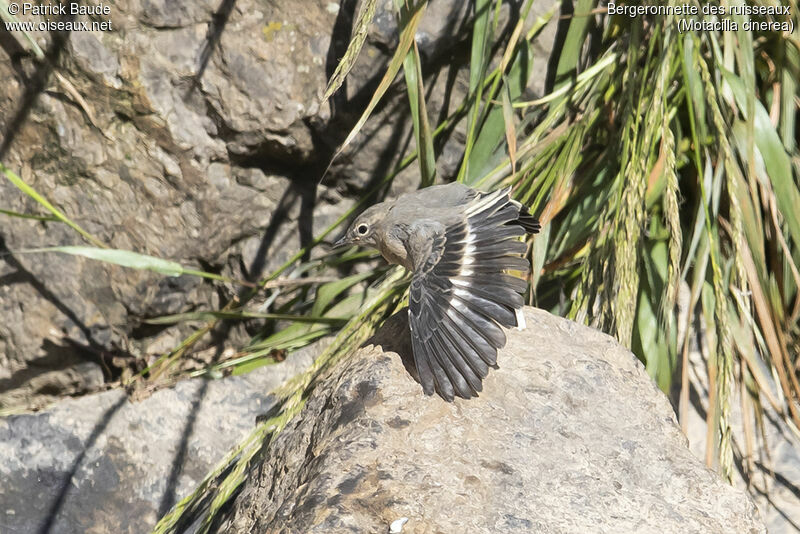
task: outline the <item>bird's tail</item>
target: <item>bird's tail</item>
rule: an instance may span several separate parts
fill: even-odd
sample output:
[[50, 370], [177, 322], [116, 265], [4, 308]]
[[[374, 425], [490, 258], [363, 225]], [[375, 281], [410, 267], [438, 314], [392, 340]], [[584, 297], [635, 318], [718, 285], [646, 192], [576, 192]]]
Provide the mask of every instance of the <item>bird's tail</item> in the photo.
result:
[[541, 229], [541, 225], [538, 219], [531, 215], [527, 207], [519, 202], [510, 197], [511, 187], [487, 193], [481, 193], [478, 202], [469, 208], [468, 214], [475, 213], [484, 209], [489, 205], [499, 200], [502, 196], [506, 196], [508, 202], [520, 211], [517, 219], [507, 222], [506, 225], [519, 225], [528, 233], [533, 234], [538, 233]]
[[[526, 206], [519, 204], [520, 211], [518, 219], [514, 223], [518, 224], [524, 228], [527, 233], [538, 233], [541, 229], [541, 225], [538, 219], [531, 215]], [[513, 203], [518, 204], [514, 200]]]
[[508, 224], [517, 224], [522, 227], [528, 233], [533, 234], [537, 233], [542, 229], [538, 219], [531, 215], [527, 207], [519, 202], [509, 197], [509, 202], [519, 209], [519, 215], [517, 219]]

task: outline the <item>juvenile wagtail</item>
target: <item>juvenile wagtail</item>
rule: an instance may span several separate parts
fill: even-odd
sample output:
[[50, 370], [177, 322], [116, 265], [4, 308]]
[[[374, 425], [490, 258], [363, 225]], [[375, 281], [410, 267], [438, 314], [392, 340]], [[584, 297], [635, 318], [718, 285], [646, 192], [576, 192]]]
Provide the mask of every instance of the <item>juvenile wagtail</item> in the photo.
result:
[[388, 262], [401, 265], [413, 272], [409, 296], [409, 321], [414, 359], [423, 391], [430, 396], [436, 389], [445, 400], [452, 401], [455, 395], [465, 398], [477, 396], [490, 366], [496, 367], [497, 351], [507, 343], [502, 327], [522, 326], [523, 294], [528, 286], [524, 280], [506, 271], [528, 272], [530, 263], [523, 257], [527, 247], [518, 237], [540, 231], [540, 224], [523, 205], [509, 197], [510, 188], [488, 193], [480, 192], [459, 183], [452, 183], [422, 189], [370, 207], [357, 217], [345, 234], [334, 246], [357, 245], [376, 248]]

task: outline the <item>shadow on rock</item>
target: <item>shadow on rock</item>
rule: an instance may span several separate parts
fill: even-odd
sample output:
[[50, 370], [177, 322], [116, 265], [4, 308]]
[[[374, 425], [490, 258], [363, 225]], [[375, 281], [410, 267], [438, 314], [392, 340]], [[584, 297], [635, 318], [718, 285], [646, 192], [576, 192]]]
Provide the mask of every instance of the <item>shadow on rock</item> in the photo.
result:
[[408, 308], [404, 308], [387, 319], [382, 327], [369, 339], [361, 346], [373, 345], [381, 347], [384, 352], [392, 352], [399, 355], [405, 368], [410, 375], [419, 383], [419, 378], [413, 356], [411, 337], [408, 321]]

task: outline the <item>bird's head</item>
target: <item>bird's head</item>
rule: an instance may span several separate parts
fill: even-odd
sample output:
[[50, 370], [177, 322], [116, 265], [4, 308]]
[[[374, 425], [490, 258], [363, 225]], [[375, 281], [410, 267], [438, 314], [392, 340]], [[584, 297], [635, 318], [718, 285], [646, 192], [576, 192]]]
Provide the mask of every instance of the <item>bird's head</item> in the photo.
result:
[[369, 208], [359, 215], [350, 226], [346, 232], [333, 246], [335, 248], [354, 245], [378, 248], [377, 235], [376, 231], [388, 213], [385, 203], [380, 203]]

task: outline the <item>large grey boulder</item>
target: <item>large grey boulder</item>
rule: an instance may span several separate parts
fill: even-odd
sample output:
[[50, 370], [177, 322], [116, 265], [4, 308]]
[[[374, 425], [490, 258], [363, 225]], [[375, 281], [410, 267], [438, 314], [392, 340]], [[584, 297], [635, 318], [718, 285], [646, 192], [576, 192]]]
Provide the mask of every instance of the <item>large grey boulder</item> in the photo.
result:
[[648, 377], [638, 360], [609, 336], [529, 307], [525, 312], [528, 329], [508, 332], [508, 344], [499, 355], [500, 368], [489, 374], [479, 399], [448, 404], [436, 397], [425, 398], [394, 350], [408, 355], [406, 318], [396, 315], [372, 342], [341, 363], [314, 391], [302, 413], [280, 434], [256, 466], [227, 515], [216, 523], [217, 532], [326, 533], [362, 532], [383, 533], [406, 518], [403, 533], [467, 532], [574, 533], [765, 533], [754, 504], [744, 492], [729, 486], [692, 456], [667, 399]]
[[280, 364], [260, 368], [246, 375], [218, 380], [195, 380], [179, 382], [174, 388], [157, 391], [143, 401], [131, 403], [123, 391], [116, 390], [63, 401], [53, 408], [36, 414], [13, 416], [0, 421], [0, 533], [29, 534], [137, 534], [150, 532], [160, 517], [201, 482], [204, 477], [252, 428], [257, 417], [268, 411], [276, 401], [268, 392], [310, 363], [312, 353], [319, 349], [309, 349], [295, 354]]

